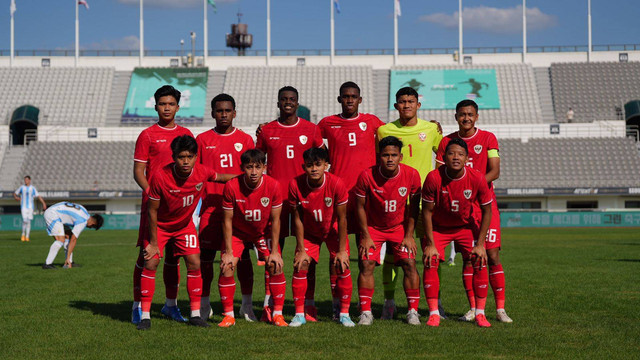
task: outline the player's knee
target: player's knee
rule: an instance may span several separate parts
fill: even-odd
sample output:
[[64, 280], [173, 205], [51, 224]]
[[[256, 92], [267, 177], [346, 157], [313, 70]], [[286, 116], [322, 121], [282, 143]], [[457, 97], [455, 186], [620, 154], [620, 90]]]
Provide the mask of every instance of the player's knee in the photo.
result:
[[361, 260], [359, 264], [360, 272], [365, 276], [372, 276], [376, 266], [376, 262], [375, 261], [367, 260]]
[[500, 263], [499, 253], [498, 249], [488, 249], [487, 252], [488, 262], [490, 266], [497, 265], [501, 264]]
[[414, 259], [403, 259], [400, 264], [402, 268], [404, 273], [408, 275], [415, 274], [413, 273], [417, 274], [416, 269], [416, 263]]
[[199, 270], [200, 268], [200, 261], [199, 257], [195, 256], [188, 256], [185, 260], [187, 268], [187, 270]]
[[156, 271], [159, 263], [159, 259], [151, 259], [145, 261], [144, 266], [145, 269], [151, 271]]

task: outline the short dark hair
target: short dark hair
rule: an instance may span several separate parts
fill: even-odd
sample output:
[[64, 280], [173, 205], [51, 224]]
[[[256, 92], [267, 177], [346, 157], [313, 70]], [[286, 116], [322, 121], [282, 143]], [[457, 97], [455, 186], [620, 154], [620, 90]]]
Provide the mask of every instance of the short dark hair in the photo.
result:
[[361, 89], [360, 88], [355, 82], [351, 81], [347, 81], [340, 86], [339, 93], [341, 95], [343, 90], [349, 88], [353, 88], [357, 90], [359, 95], [361, 93]]
[[223, 102], [227, 101], [232, 103], [232, 106], [235, 111], [236, 107], [236, 103], [233, 97], [232, 96], [225, 93], [223, 93], [216, 95], [211, 101], [211, 109], [214, 110], [216, 102]]
[[463, 139], [459, 138], [452, 138], [448, 143], [445, 148], [445, 154], [446, 154], [450, 146], [455, 145], [457, 145], [463, 148], [468, 155], [468, 148], [467, 144]]
[[24, 178], [24, 179], [28, 179], [31, 180], [31, 177], [29, 175], [25, 175]]
[[171, 143], [172, 156], [175, 157], [180, 153], [184, 151], [188, 151], [194, 154], [198, 154], [198, 145], [196, 141], [192, 136], [187, 135], [183, 135], [175, 138]]
[[322, 161], [329, 162], [329, 156], [328, 151], [324, 148], [312, 147], [303, 152], [303, 159], [304, 163], [312, 163], [318, 161]]
[[292, 86], [285, 86], [281, 88], [280, 88], [278, 92], [278, 99], [279, 99], [282, 92], [289, 91], [293, 92], [296, 94], [296, 98], [300, 99], [299, 98], [299, 94], [297, 89]]
[[244, 165], [253, 163], [260, 164], [265, 164], [266, 162], [266, 156], [264, 152], [258, 149], [253, 148], [255, 149], [252, 149], [248, 150], [241, 155], [241, 165]]
[[160, 98], [166, 96], [173, 96], [176, 100], [177, 103], [179, 103], [181, 96], [181, 92], [174, 88], [173, 86], [169, 85], [165, 85], [161, 87], [154, 93], [154, 96], [156, 104], [157, 104]]
[[91, 216], [95, 219], [96, 223], [95, 229], [98, 230], [103, 226], [104, 222], [104, 218], [99, 214], [94, 214]]
[[416, 100], [420, 99], [419, 98], [418, 92], [414, 89], [410, 87], [403, 87], [396, 92], [396, 102], [398, 101], [400, 97], [406, 95], [411, 96], [415, 96]]
[[476, 112], [478, 112], [478, 106], [476, 102], [472, 100], [468, 99], [467, 99], [460, 101], [456, 106], [456, 112], [461, 108], [463, 107], [472, 106], [475, 108]]
[[388, 136], [379, 141], [379, 148], [380, 152], [385, 148], [388, 146], [393, 146], [397, 147], [401, 152], [403, 145], [403, 144], [401, 140], [394, 136]]

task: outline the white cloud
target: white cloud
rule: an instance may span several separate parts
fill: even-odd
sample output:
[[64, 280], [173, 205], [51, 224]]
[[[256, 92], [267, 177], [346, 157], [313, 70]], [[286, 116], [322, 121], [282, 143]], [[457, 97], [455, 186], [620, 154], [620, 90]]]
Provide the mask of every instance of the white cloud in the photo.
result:
[[[522, 5], [518, 5], [512, 8], [499, 8], [483, 6], [463, 8], [462, 14], [464, 30], [475, 30], [489, 33], [500, 34], [508, 34], [522, 32]], [[528, 6], [527, 10], [527, 31], [544, 29], [555, 26], [557, 22], [556, 16], [544, 13], [537, 7], [529, 8]], [[458, 25], [458, 13], [457, 11], [452, 14], [438, 13], [420, 16], [420, 21], [429, 22], [443, 27], [449, 29], [457, 29]]]
[[84, 50], [139, 50], [139, 37], [132, 35], [117, 39], [113, 39], [105, 40], [98, 42], [94, 42], [87, 45], [80, 47]]
[[[144, 0], [143, 6], [166, 8], [184, 8], [203, 7], [203, 0]], [[123, 4], [139, 6], [139, 0], [119, 0], [117, 1]], [[233, 3], [238, 0], [215, 0], [215, 4], [219, 5], [223, 3]]]

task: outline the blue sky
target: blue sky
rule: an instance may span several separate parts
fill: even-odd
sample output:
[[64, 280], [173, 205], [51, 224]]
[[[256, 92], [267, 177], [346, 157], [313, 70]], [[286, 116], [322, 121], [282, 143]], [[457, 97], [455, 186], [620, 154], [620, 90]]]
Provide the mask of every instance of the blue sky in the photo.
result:
[[[74, 49], [74, 0], [15, 0], [17, 9], [15, 14], [16, 28], [15, 47], [20, 50], [45, 49]], [[329, 49], [329, 0], [271, 0], [272, 49]], [[80, 8], [81, 49], [138, 49], [138, 0], [87, 0], [91, 9]], [[342, 12], [336, 15], [336, 49], [389, 49], [393, 47], [393, 0], [339, 0]], [[399, 20], [400, 49], [457, 47], [457, 0], [401, 0], [402, 15]], [[197, 33], [196, 48], [201, 51], [203, 44], [203, 0], [144, 0], [145, 48], [149, 50], [178, 50], [180, 38], [190, 45], [188, 37], [191, 30]], [[528, 0], [527, 4], [528, 14], [528, 46], [557, 45], [587, 45], [586, 0]], [[465, 47], [521, 46], [521, 1], [509, 0], [463, 0], [465, 23]], [[640, 43], [640, 24], [637, 20], [639, 10], [634, 0], [592, 0], [593, 44], [629, 44]], [[226, 50], [224, 36], [237, 20], [236, 14], [239, 10], [254, 37], [254, 49], [266, 49], [266, 0], [216, 0], [218, 10], [216, 14], [209, 7], [209, 50]], [[9, 0], [3, 0], [5, 15], [0, 16], [0, 49], [9, 49]]]

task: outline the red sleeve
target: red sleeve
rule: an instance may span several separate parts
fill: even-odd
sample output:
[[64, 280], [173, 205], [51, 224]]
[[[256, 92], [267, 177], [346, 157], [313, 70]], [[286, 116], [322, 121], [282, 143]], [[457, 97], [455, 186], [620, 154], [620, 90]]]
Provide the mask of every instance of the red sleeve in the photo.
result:
[[198, 159], [198, 163], [202, 164], [203, 160], [202, 153], [203, 146], [201, 136], [197, 136], [199, 137], [196, 137], [196, 142], [198, 146], [198, 155], [197, 153]]
[[448, 142], [448, 138], [443, 138], [442, 141], [440, 141], [438, 149], [436, 155], [436, 162], [441, 163], [439, 164], [444, 164], [444, 156], [445, 148]]
[[380, 120], [377, 116], [373, 115], [373, 120], [374, 118], [373, 124], [371, 124], [373, 127], [376, 133], [377, 133], [377, 129], [382, 126], [386, 124]]
[[234, 206], [234, 198], [235, 198], [233, 190], [231, 186], [231, 182], [227, 182], [223, 190], [223, 194], [222, 205], [223, 209], [233, 210]]
[[320, 135], [321, 133], [322, 138], [327, 138], [326, 130], [326, 126], [325, 125], [326, 123], [325, 119], [322, 119], [317, 125], [320, 130]]
[[478, 185], [477, 199], [481, 205], [485, 205], [490, 203], [493, 201], [492, 194], [489, 190], [488, 185], [485, 179], [486, 178], [479, 173], [477, 174], [481, 176], [476, 176], [476, 182]]
[[150, 142], [148, 134], [144, 130], [138, 137], [136, 143], [134, 154], [134, 161], [138, 162], [147, 163], [149, 159], [149, 152]]
[[412, 172], [410, 195], [411, 196], [419, 195], [421, 193], [421, 189], [420, 176], [417, 170], [411, 168]]
[[341, 179], [337, 178], [336, 181], [337, 179], [335, 190], [335, 201], [336, 199], [338, 205], [342, 205], [348, 203], [349, 197], [348, 192], [344, 183]]
[[324, 144], [323, 139], [322, 133], [319, 127], [316, 126], [316, 130], [314, 133], [314, 140], [313, 138], [314, 144], [312, 144], [316, 147], [320, 147]]
[[264, 139], [265, 135], [265, 128], [263, 127], [262, 131], [257, 137], [255, 148], [259, 149], [266, 153], [267, 151], [266, 147], [266, 143]]
[[497, 139], [493, 133], [489, 133], [489, 135], [487, 141], [488, 144], [486, 145], [488, 146], [487, 150], [491, 150], [496, 149], [494, 150], [499, 150], [499, 145]]
[[273, 192], [271, 200], [272, 206], [272, 208], [276, 208], [282, 206], [283, 202], [283, 197], [281, 191], [281, 187], [277, 180], [274, 179], [273, 186]]
[[366, 181], [366, 174], [369, 169], [364, 170], [359, 176], [355, 186], [354, 187], [354, 192], [357, 196], [362, 197], [366, 197], [368, 191], [368, 187]]
[[245, 151], [250, 150], [255, 148], [255, 144], [253, 138], [249, 135], [247, 134], [244, 146]]
[[158, 174], [151, 179], [150, 178], [150, 183], [148, 195], [151, 200], [160, 200], [162, 197], [161, 176]]
[[438, 189], [437, 179], [435, 175], [437, 170], [432, 170], [428, 175], [423, 186], [422, 191], [422, 200], [428, 202], [435, 202], [435, 200]]
[[288, 196], [288, 200], [289, 204], [293, 207], [297, 207], [300, 202], [298, 195], [296, 179], [295, 178], [290, 181], [288, 189], [289, 189]]

